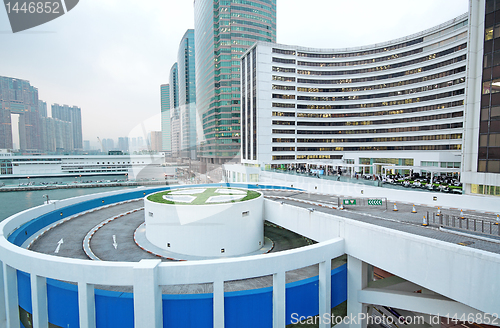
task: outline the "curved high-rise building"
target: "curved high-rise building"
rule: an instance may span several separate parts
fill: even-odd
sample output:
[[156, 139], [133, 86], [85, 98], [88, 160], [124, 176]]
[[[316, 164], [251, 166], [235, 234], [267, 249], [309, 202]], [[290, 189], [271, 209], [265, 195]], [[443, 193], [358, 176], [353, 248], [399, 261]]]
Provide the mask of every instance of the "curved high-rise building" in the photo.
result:
[[198, 127], [197, 138], [200, 145], [198, 156], [205, 162], [216, 163], [223, 163], [239, 155], [240, 147], [240, 67], [239, 58], [247, 49], [257, 41], [268, 42], [276, 42], [276, 0], [234, 0], [230, 1], [196, 0], [195, 5], [196, 88], [197, 108], [197, 114], [202, 125]]
[[260, 42], [248, 50], [242, 57], [242, 114], [242, 163], [272, 165], [338, 160], [346, 164], [370, 165], [375, 163], [414, 166], [436, 166], [459, 169], [463, 134], [466, 67], [467, 63], [468, 15], [462, 15], [455, 19], [425, 31], [386, 43], [348, 49], [317, 49]]

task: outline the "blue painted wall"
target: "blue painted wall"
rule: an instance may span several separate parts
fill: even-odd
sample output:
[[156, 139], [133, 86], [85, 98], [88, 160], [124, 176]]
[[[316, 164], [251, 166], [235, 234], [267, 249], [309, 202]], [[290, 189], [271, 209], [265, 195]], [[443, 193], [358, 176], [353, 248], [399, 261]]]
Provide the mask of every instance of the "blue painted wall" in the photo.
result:
[[[272, 328], [272, 287], [251, 290], [225, 293], [225, 320], [227, 328]], [[188, 294], [186, 295], [163, 295], [163, 319], [165, 328], [213, 328], [213, 294]], [[133, 294], [129, 293], [106, 291], [95, 289], [96, 321], [97, 328], [134, 328], [133, 301]], [[77, 286], [49, 279], [47, 283], [49, 322], [61, 327], [79, 327]], [[286, 289], [286, 323], [291, 324], [291, 316], [294, 312], [300, 316], [313, 316], [318, 314], [318, 276], [287, 284]], [[332, 270], [332, 308], [347, 300], [347, 265]], [[28, 274], [18, 271], [18, 281], [19, 305], [28, 312], [32, 314], [30, 279]]]
[[[227, 328], [272, 328], [272, 287], [251, 290], [225, 293], [225, 320]], [[189, 294], [187, 295], [163, 295], [163, 319], [165, 328], [213, 328], [213, 294]], [[144, 191], [148, 194], [163, 190], [170, 190], [169, 186], [150, 190], [141, 190], [105, 197], [76, 204], [41, 216], [25, 224], [9, 237], [10, 242], [20, 245], [32, 234], [44, 227], [62, 218], [93, 208], [107, 204], [138, 198], [144, 196]], [[96, 321], [97, 328], [133, 328], [134, 323], [133, 306], [133, 293], [127, 293], [106, 291], [95, 289]], [[47, 279], [47, 289], [49, 322], [61, 327], [79, 327], [77, 286], [59, 281]], [[286, 306], [287, 324], [291, 323], [291, 314], [296, 313], [300, 316], [313, 316], [318, 314], [318, 276], [287, 284], [286, 289]], [[344, 265], [332, 271], [332, 308], [347, 299], [347, 267]], [[27, 273], [18, 271], [18, 283], [19, 305], [28, 312], [32, 314], [30, 277]], [[255, 188], [255, 186], [243, 184], [224, 184], [228, 186]]]

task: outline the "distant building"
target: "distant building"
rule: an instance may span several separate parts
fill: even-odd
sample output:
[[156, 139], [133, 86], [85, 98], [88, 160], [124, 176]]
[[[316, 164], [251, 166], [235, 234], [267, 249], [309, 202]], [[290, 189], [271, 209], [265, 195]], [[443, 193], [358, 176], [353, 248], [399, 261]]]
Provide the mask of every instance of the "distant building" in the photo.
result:
[[26, 151], [35, 151], [40, 150], [41, 146], [40, 129], [40, 114], [38, 110], [39, 103], [38, 94], [38, 89], [30, 85], [29, 81], [6, 77], [0, 77], [0, 149], [13, 149], [12, 133], [13, 131], [11, 117], [12, 114], [19, 115], [19, 124], [17, 128], [19, 133], [20, 149]]
[[196, 159], [196, 147], [197, 143], [196, 136], [196, 93], [195, 70], [195, 59], [194, 30], [189, 28], [184, 35], [179, 45], [177, 66], [178, 72], [179, 107], [180, 111], [180, 139], [181, 156], [184, 158]]
[[180, 149], [181, 151], [181, 124], [180, 120], [179, 99], [179, 92], [178, 69], [178, 64], [174, 63], [170, 71], [169, 87], [170, 107], [171, 129], [171, 139], [172, 157], [181, 157]]
[[160, 131], [152, 131], [151, 134], [151, 150], [154, 151], [161, 152], [162, 150], [162, 132]]
[[47, 117], [47, 103], [41, 100], [39, 100], [38, 105], [38, 110], [40, 114], [41, 117]]
[[164, 84], [160, 86], [161, 96], [161, 122], [162, 144], [162, 149], [167, 155], [171, 154], [172, 149], [171, 140], [171, 131], [170, 108], [170, 84]]
[[180, 157], [181, 155], [181, 136], [180, 111], [178, 107], [177, 108], [173, 108], [170, 110], [171, 118], [171, 138], [172, 156], [175, 157]]
[[200, 151], [198, 155], [203, 162], [223, 163], [238, 156], [240, 151], [240, 67], [239, 58], [245, 51], [257, 41], [270, 42], [276, 42], [276, 0], [260, 1], [232, 1], [196, 0], [194, 4], [195, 20], [196, 76], [196, 90], [197, 112], [203, 126], [199, 128]]
[[119, 137], [118, 140], [118, 150], [120, 150], [124, 152], [128, 152], [129, 150], [129, 142], [127, 137]]
[[103, 148], [103, 152], [107, 153], [110, 150], [114, 150], [115, 148], [114, 144], [114, 140], [112, 139], [103, 139], [102, 141], [102, 145], [104, 149]]
[[79, 149], [83, 149], [82, 123], [81, 118], [81, 109], [75, 106], [71, 107], [64, 105], [54, 104], [51, 106], [52, 112], [51, 117], [61, 120], [72, 123], [73, 135], [73, 148], [77, 150]]
[[91, 150], [90, 141], [88, 140], [84, 140], [83, 143], [84, 150]]
[[72, 123], [49, 117], [42, 117], [40, 126], [41, 126], [41, 150], [49, 152], [68, 152], [74, 150]]

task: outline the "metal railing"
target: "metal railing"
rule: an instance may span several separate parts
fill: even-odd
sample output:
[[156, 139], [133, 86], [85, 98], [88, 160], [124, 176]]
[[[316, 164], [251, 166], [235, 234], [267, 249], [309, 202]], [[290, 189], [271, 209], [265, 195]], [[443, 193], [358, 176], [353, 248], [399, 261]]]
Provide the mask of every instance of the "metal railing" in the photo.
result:
[[437, 213], [432, 213], [432, 223], [437, 224], [444, 227], [450, 227], [458, 229], [465, 231], [470, 231], [490, 235], [496, 236], [500, 236], [500, 227], [491, 219], [486, 219], [470, 218], [465, 216], [463, 217], [446, 214], [442, 214], [438, 216]]

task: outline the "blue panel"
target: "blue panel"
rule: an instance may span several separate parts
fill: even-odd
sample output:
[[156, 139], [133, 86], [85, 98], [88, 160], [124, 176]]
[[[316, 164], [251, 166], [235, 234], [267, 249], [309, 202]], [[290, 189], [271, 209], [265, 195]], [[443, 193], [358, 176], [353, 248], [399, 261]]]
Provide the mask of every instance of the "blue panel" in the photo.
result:
[[190, 294], [186, 295], [163, 295], [163, 328], [213, 328], [213, 294]]
[[345, 264], [333, 270], [332, 271], [332, 283], [331, 302], [332, 308], [342, 303], [347, 300], [347, 264]]
[[95, 289], [95, 296], [96, 318], [96, 328], [134, 328], [134, 317], [133, 294], [131, 293], [116, 292], [100, 290]]
[[26, 312], [32, 313], [32, 303], [31, 294], [30, 275], [27, 273], [21, 271], [17, 271], [18, 287], [18, 298], [19, 306], [23, 308]]
[[272, 328], [272, 287], [269, 287], [252, 290], [233, 292], [225, 292], [225, 327], [230, 328], [253, 328], [257, 327], [262, 328]]
[[79, 327], [78, 290], [77, 286], [72, 284], [62, 282], [50, 279], [47, 279], [47, 289], [48, 311], [48, 318], [50, 323], [62, 327]]

